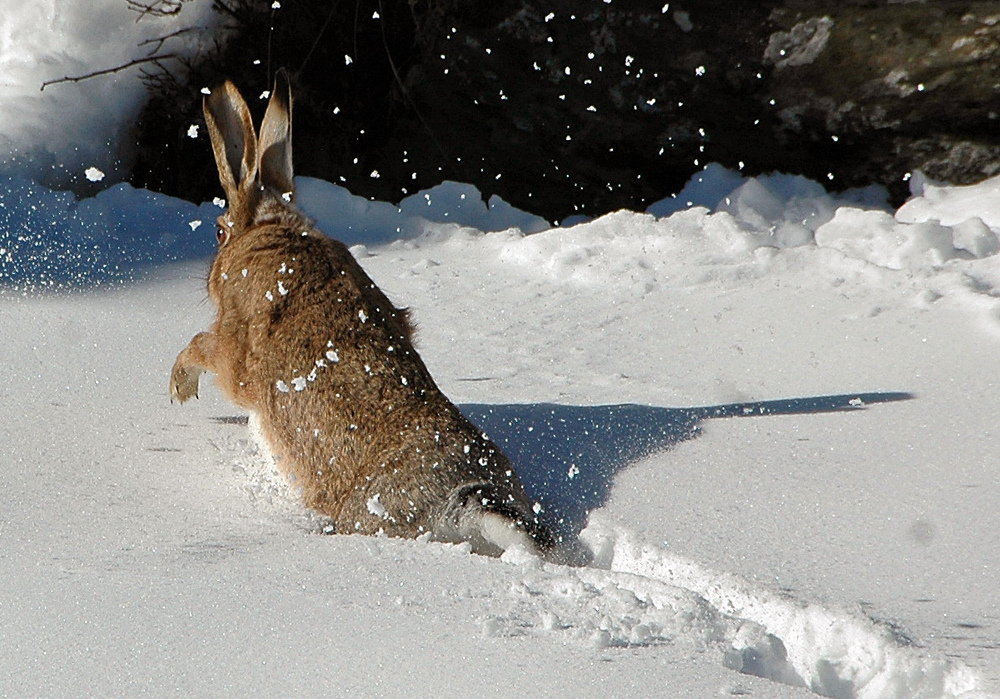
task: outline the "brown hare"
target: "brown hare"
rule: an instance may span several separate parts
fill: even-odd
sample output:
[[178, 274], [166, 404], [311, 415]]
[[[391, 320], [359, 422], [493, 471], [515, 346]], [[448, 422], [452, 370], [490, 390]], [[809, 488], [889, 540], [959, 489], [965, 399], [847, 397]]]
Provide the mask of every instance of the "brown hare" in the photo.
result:
[[278, 76], [257, 138], [247, 105], [231, 81], [212, 91], [204, 100], [204, 115], [229, 208], [218, 220], [218, 249], [208, 277], [208, 293], [218, 312], [210, 331], [197, 334], [177, 357], [170, 379], [170, 398], [183, 402], [197, 396], [199, 377], [205, 370], [214, 373], [223, 392], [236, 404], [259, 415], [262, 432], [279, 465], [301, 489], [306, 505], [331, 519], [337, 533], [358, 533], [469, 542], [475, 552], [496, 556], [516, 544], [545, 555], [553, 554], [554, 536], [538, 520], [506, 456], [441, 393], [413, 346], [407, 312], [394, 306], [341, 243], [324, 236], [294, 206], [291, 136], [291, 90], [283, 70]]

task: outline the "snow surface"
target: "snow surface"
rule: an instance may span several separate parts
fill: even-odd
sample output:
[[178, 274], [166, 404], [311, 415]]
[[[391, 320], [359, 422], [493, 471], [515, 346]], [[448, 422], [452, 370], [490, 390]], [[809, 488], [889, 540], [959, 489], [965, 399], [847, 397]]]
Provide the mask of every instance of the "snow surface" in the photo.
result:
[[981, 697], [1000, 691], [1000, 502], [994, 409], [998, 383], [1000, 179], [960, 189], [914, 179], [912, 201], [893, 213], [875, 189], [836, 197], [803, 178], [778, 175], [753, 179], [710, 165], [680, 194], [641, 213], [620, 212], [574, 226], [542, 230], [544, 222], [450, 182], [396, 207], [357, 199], [330, 183], [299, 179], [300, 203], [330, 233], [343, 238], [390, 297], [413, 310], [422, 355], [443, 389], [511, 455], [544, 517], [594, 551], [594, 565], [577, 569], [546, 564], [514, 550], [499, 561], [470, 555], [467, 547], [356, 536], [327, 536], [258, 446], [254, 425], [206, 384], [196, 405], [171, 405], [165, 388], [173, 357], [213, 316], [203, 287], [217, 204], [192, 205], [121, 184], [82, 202], [11, 174], [0, 184], [0, 395], [9, 407], [0, 428], [0, 694], [13, 696], [154, 695], [576, 696]]

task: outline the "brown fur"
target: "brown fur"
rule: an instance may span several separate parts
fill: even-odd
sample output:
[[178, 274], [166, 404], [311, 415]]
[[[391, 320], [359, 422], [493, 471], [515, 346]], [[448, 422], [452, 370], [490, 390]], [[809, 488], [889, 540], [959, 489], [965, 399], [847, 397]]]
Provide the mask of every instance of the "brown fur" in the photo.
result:
[[219, 313], [209, 332], [197, 334], [175, 360], [170, 383], [171, 398], [182, 402], [197, 394], [199, 374], [213, 372], [222, 391], [238, 405], [259, 414], [264, 435], [281, 466], [302, 489], [306, 505], [333, 519], [337, 532], [414, 537], [426, 532], [444, 540], [469, 539], [478, 551], [497, 554], [506, 546], [486, 530], [504, 529], [542, 551], [552, 548], [552, 536], [531, 513], [531, 505], [507, 458], [439, 390], [413, 346], [406, 312], [393, 305], [342, 244], [323, 235], [291, 205], [291, 96], [286, 77], [280, 72], [257, 140], [246, 106], [235, 87], [228, 82], [205, 99], [205, 114], [229, 208], [219, 219], [220, 246], [208, 278], [208, 292]]

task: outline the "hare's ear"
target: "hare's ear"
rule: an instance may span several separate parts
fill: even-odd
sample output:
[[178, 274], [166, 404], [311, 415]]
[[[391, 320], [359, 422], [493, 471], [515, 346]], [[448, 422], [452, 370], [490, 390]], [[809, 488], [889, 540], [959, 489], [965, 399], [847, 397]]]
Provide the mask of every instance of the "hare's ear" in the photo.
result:
[[282, 68], [277, 72], [274, 86], [262, 124], [259, 145], [260, 162], [259, 167], [261, 182], [282, 194], [289, 193], [294, 194], [292, 152], [292, 102], [291, 91], [287, 72]]
[[249, 109], [235, 86], [229, 81], [215, 89], [205, 98], [203, 107], [222, 186], [231, 202], [236, 200], [239, 193], [247, 190], [253, 183], [257, 173], [257, 141]]

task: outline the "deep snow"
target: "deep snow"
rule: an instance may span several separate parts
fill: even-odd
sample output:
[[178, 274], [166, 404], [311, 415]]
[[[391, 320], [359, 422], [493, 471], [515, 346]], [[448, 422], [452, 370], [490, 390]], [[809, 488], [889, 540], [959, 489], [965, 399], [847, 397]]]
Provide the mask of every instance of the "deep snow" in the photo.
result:
[[[964, 189], [915, 182], [916, 196], [894, 216], [871, 191], [834, 198], [813, 182], [784, 176], [748, 180], [711, 165], [677, 198], [653, 206], [667, 216], [621, 212], [571, 227], [542, 230], [543, 222], [452, 183], [415, 196], [400, 208], [358, 200], [332, 184], [300, 179], [301, 204], [328, 231], [343, 238], [390, 297], [414, 310], [423, 357], [445, 391], [510, 452], [548, 518], [596, 552], [594, 566], [574, 570], [512, 555], [499, 562], [435, 543], [327, 536], [262, 453], [244, 419], [209, 387], [195, 406], [170, 406], [164, 387], [173, 355], [212, 318], [202, 284], [217, 204], [195, 206], [121, 185], [80, 203], [25, 180], [9, 180], [2, 202], [2, 395], [11, 408], [3, 425], [2, 526], [1, 687], [9, 694], [336, 692], [394, 696], [481, 693], [597, 696], [750, 694], [799, 697], [812, 690], [835, 697], [940, 697], [997, 689], [1000, 679], [996, 582], [1000, 557], [991, 401], [996, 385], [995, 233], [987, 224], [1000, 210], [995, 181]], [[684, 206], [696, 193], [707, 206]]]

